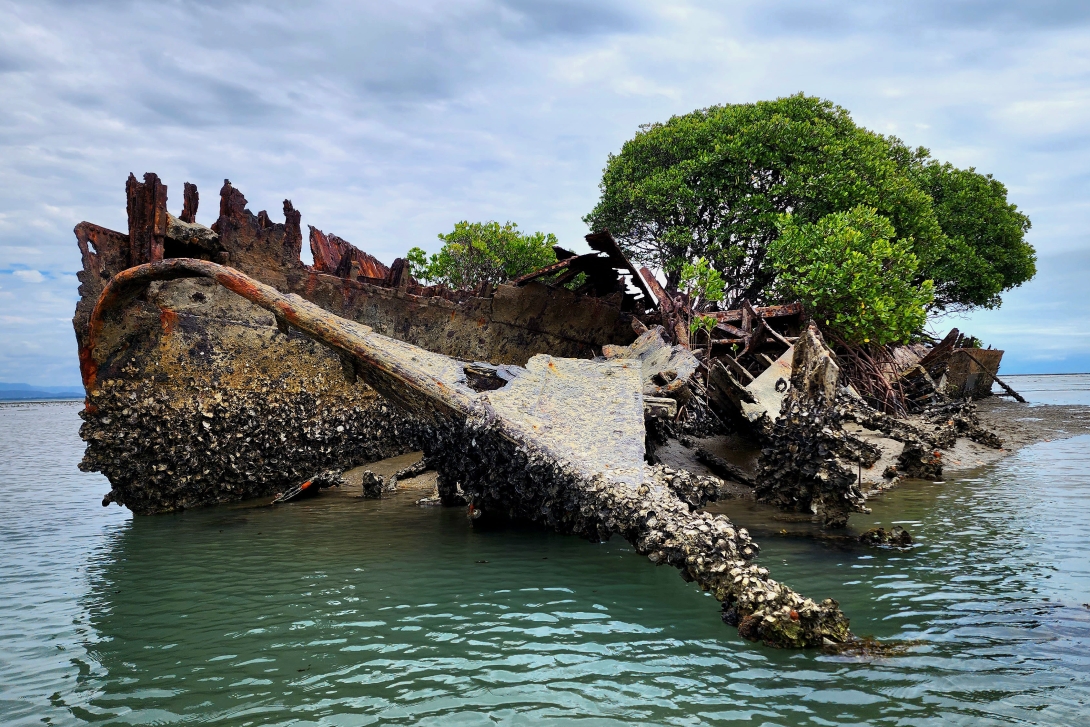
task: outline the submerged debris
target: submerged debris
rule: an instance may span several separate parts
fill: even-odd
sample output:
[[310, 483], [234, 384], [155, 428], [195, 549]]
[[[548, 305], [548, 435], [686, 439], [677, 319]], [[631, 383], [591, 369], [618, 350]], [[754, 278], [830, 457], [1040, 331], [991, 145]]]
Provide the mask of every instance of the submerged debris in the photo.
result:
[[344, 479], [342, 473], [336, 470], [327, 470], [317, 474], [291, 489], [277, 495], [272, 502], [272, 504], [284, 503], [316, 495], [320, 490], [332, 487], [338, 487], [344, 484]]
[[396, 477], [383, 478], [370, 470], [366, 470], [361, 473], [362, 497], [367, 498], [379, 498], [385, 493], [396, 491], [397, 487], [397, 482]]
[[872, 528], [866, 531], [859, 536], [860, 542], [872, 545], [890, 545], [896, 547], [907, 547], [913, 544], [913, 540], [910, 534], [901, 526], [894, 526], [888, 531], [881, 527]]

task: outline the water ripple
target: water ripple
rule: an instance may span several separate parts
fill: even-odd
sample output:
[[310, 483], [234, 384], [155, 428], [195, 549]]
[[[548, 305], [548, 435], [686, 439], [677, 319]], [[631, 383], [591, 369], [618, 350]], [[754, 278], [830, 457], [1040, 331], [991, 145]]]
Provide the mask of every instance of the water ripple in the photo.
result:
[[668, 568], [655, 568], [619, 540], [597, 545], [532, 529], [475, 532], [459, 511], [412, 508], [408, 497], [374, 502], [324, 498], [281, 508], [236, 506], [134, 520], [124, 510], [97, 506], [108, 486], [101, 477], [76, 471], [82, 448], [73, 404], [0, 406], [0, 544], [0, 720], [5, 724], [276, 724], [315, 725], [418, 724], [759, 724], [978, 725], [1090, 723], [1090, 565], [1086, 535], [1090, 530], [1090, 437], [1039, 444], [960, 481], [909, 484], [876, 501], [873, 515], [853, 525], [903, 523], [919, 543], [909, 551], [835, 547], [804, 538], [777, 537], [778, 521], [742, 521], [761, 535], [762, 559], [782, 580], [815, 597], [836, 596], [860, 633], [918, 642], [903, 656], [873, 660], [779, 651], [742, 641], [719, 621], [715, 602]]

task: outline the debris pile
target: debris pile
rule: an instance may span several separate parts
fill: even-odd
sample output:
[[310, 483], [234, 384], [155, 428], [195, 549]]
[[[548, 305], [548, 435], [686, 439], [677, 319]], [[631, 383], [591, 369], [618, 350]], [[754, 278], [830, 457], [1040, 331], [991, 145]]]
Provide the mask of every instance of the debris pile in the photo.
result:
[[[759, 500], [769, 502], [785, 510], [797, 512], [808, 512], [820, 518], [826, 527], [844, 527], [851, 512], [869, 512], [864, 504], [866, 499], [858, 483], [856, 473], [838, 456], [849, 450], [861, 449], [863, 444], [846, 433], [841, 427], [837, 410], [825, 405], [824, 401], [808, 402], [794, 398], [785, 402], [785, 409], [766, 435], [767, 445], [762, 450], [755, 491]], [[867, 458], [860, 460], [860, 466], [871, 466], [878, 460], [878, 452], [864, 450]]]

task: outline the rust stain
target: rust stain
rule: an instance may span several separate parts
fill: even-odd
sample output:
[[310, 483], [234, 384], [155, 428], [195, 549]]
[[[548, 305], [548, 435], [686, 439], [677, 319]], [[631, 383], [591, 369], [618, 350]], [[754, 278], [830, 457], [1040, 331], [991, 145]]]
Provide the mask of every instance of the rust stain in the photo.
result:
[[166, 336], [171, 335], [175, 329], [178, 321], [178, 315], [176, 311], [165, 308], [161, 308], [160, 321], [163, 333]]
[[85, 389], [88, 393], [92, 390], [95, 384], [97, 376], [97, 364], [93, 358], [92, 345], [88, 345], [80, 347], [78, 353], [82, 379]]

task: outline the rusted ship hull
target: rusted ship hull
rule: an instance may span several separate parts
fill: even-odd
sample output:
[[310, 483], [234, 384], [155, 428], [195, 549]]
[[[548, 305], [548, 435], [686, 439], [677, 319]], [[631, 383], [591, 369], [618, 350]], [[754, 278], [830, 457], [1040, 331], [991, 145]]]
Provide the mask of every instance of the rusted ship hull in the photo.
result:
[[184, 209], [177, 219], [168, 213], [166, 187], [152, 174], [141, 183], [131, 176], [127, 186], [130, 231], [126, 234], [83, 222], [74, 229], [84, 260], [74, 324], [88, 399], [81, 434], [88, 445], [81, 468], [104, 473], [114, 487], [105, 499], [145, 514], [274, 494], [324, 468], [345, 468], [420, 448], [421, 430], [414, 418], [392, 406], [359, 379], [355, 364], [281, 324], [271, 314], [205, 280], [158, 281], [107, 321], [93, 341], [88, 326], [91, 311], [110, 278], [135, 265], [178, 257], [216, 261], [390, 337], [463, 360], [521, 365], [538, 352], [577, 358], [591, 357], [605, 344], [628, 343], [636, 337], [623, 295], [599, 298], [534, 283], [469, 294], [416, 284], [399, 261], [389, 268], [340, 239], [311, 227], [312, 267], [301, 262], [300, 213], [285, 200], [283, 223], [273, 223], [266, 212], [250, 213], [243, 195], [226, 181], [221, 191], [219, 216], [211, 227], [196, 226], [197, 190], [187, 183]]

